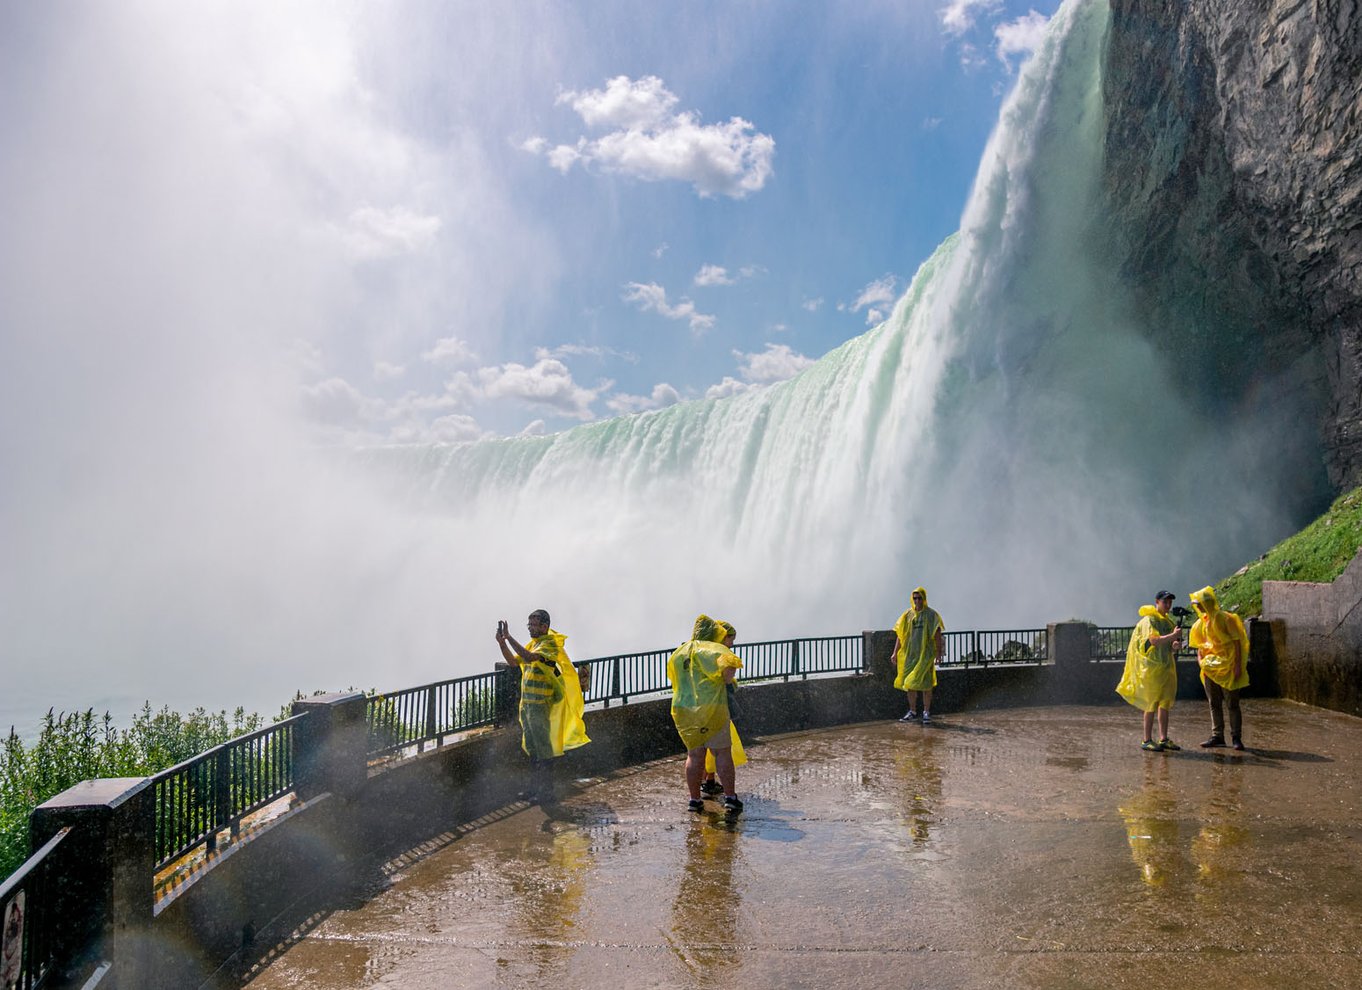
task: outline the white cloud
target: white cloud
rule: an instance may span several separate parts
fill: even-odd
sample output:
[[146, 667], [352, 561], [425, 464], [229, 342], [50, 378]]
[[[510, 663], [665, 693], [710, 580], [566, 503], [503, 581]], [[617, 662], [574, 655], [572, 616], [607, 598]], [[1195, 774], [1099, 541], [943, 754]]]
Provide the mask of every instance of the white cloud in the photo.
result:
[[717, 320], [715, 316], [698, 312], [691, 300], [683, 298], [681, 302], [674, 305], [668, 303], [665, 288], [655, 283], [627, 283], [622, 300], [637, 304], [642, 311], [654, 311], [667, 318], [677, 320], [687, 320], [691, 331], [698, 335], [712, 328]]
[[929, 117], [924, 119], [921, 126], [924, 131], [931, 131], [937, 129], [943, 121], [943, 118], [939, 117]]
[[593, 389], [587, 389], [575, 383], [568, 368], [556, 359], [541, 359], [530, 367], [515, 363], [478, 369], [477, 375], [482, 395], [488, 398], [514, 398], [533, 406], [544, 408], [566, 417], [587, 421], [596, 418], [590, 406], [601, 393], [614, 383], [606, 380]]
[[404, 207], [396, 207], [386, 210], [365, 206], [352, 211], [341, 234], [342, 239], [353, 255], [362, 259], [374, 259], [414, 253], [430, 246], [435, 240], [441, 226], [439, 217], [420, 215]]
[[535, 419], [530, 422], [520, 431], [519, 436], [538, 436], [543, 435], [546, 431], [546, 422], [542, 419]]
[[708, 388], [705, 394], [705, 399], [725, 398], [761, 387], [760, 386], [738, 380], [730, 376], [726, 376], [721, 382]]
[[669, 243], [663, 242], [656, 247], [652, 252], [654, 258], [659, 259], [666, 253], [669, 248]]
[[477, 359], [466, 342], [455, 336], [450, 336], [439, 340], [429, 349], [421, 354], [422, 361], [437, 363], [466, 364], [476, 362]]
[[1011, 73], [1014, 67], [1009, 57], [1018, 56], [1024, 58], [1034, 52], [1043, 40], [1048, 22], [1048, 18], [1033, 9], [1027, 14], [995, 27], [994, 32], [997, 43], [995, 50], [998, 57]]
[[995, 12], [1001, 5], [1000, 0], [950, 0], [949, 4], [937, 11], [944, 30], [949, 34], [958, 36], [973, 28], [979, 15]]
[[473, 418], [465, 414], [452, 414], [433, 420], [427, 432], [427, 438], [440, 442], [458, 442], [476, 440], [486, 435]]
[[405, 366], [395, 364], [385, 361], [379, 361], [374, 364], [373, 371], [373, 376], [376, 381], [389, 381], [403, 376], [406, 370]]
[[849, 307], [851, 311], [856, 312], [867, 308], [866, 325], [873, 325], [883, 321], [885, 311], [896, 301], [897, 276], [891, 274], [871, 282], [863, 288], [857, 298]]
[[698, 286], [731, 285], [735, 283], [736, 279], [730, 276], [725, 267], [711, 264], [704, 264], [694, 277], [694, 284]]
[[749, 382], [756, 384], [770, 384], [791, 378], [814, 363], [813, 359], [794, 351], [789, 345], [768, 343], [764, 351], [755, 353], [744, 353], [735, 349], [733, 353], [739, 362], [739, 373]]
[[339, 377], [334, 377], [300, 388], [305, 411], [316, 420], [327, 423], [351, 422], [355, 420], [375, 421], [384, 418], [385, 404], [380, 400], [364, 396], [358, 389]]
[[611, 127], [626, 130], [642, 130], [665, 125], [673, 116], [672, 112], [679, 99], [669, 91], [659, 77], [649, 76], [635, 81], [621, 75], [608, 80], [605, 89], [582, 92], [565, 92], [558, 97], [557, 103], [569, 102], [589, 127]]
[[781, 333], [788, 332], [790, 328], [787, 324], [781, 323], [775, 323], [770, 326], [770, 331], [774, 333]]
[[811, 313], [818, 311], [824, 303], [823, 297], [819, 297], [812, 299], [806, 299], [801, 303], [801, 307], [805, 310]]
[[574, 145], [560, 144], [550, 148], [545, 140], [534, 137], [520, 146], [527, 151], [545, 155], [551, 166], [566, 174], [578, 162], [647, 181], [677, 180], [691, 183], [701, 197], [725, 195], [739, 200], [762, 188], [771, 174], [775, 143], [771, 136], [754, 131], [754, 124], [734, 115], [726, 123], [703, 125], [695, 111], [674, 112], [679, 101], [655, 75], [635, 80], [620, 75], [609, 80], [604, 89], [562, 93], [556, 102], [570, 104], [589, 128], [615, 128], [596, 140], [580, 137]]
[[607, 407], [619, 414], [626, 414], [663, 408], [682, 401], [682, 396], [674, 387], [667, 383], [660, 383], [655, 385], [650, 396], [640, 396], [620, 393], [610, 398], [606, 403]]

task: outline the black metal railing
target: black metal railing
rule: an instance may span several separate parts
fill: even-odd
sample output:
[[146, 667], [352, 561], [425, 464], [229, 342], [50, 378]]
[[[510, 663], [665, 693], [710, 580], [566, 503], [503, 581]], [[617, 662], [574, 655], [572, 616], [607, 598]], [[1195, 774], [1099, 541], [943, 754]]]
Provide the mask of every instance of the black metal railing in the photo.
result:
[[[60, 939], [63, 925], [71, 922], [53, 910], [57, 882], [62, 876], [62, 843], [72, 830], [68, 827], [60, 830], [0, 885], [0, 938], [3, 942], [5, 969], [13, 965], [11, 953], [18, 949], [17, 974], [3, 986], [20, 990], [35, 990], [48, 984], [55, 971], [68, 961], [61, 958]], [[10, 977], [10, 972], [3, 972], [0, 979]]]
[[507, 707], [501, 697], [504, 674], [490, 672], [372, 696], [367, 699], [368, 753], [370, 757], [386, 755], [431, 741], [441, 743], [446, 736], [497, 723], [499, 710]]
[[[369, 697], [368, 702], [368, 755], [372, 760], [480, 727], [514, 721], [515, 670], [463, 677]], [[744, 683], [862, 671], [864, 666], [862, 635], [833, 637], [820, 637], [738, 644], [733, 650], [745, 663], [739, 677]], [[593, 658], [576, 663], [586, 703], [627, 704], [632, 699], [661, 695], [671, 691], [666, 669], [671, 648]], [[945, 634], [946, 653], [941, 666], [965, 667], [1009, 663], [1042, 664], [1049, 659], [1046, 629], [963, 631]]]
[[1049, 659], [1047, 629], [989, 630], [946, 632], [944, 636], [945, 656], [938, 662], [941, 667], [960, 667], [983, 666], [1005, 663], [1027, 663], [1042, 664]]
[[[1097, 662], [1125, 661], [1130, 640], [1135, 626], [1108, 627], [1090, 626], [1090, 661]], [[1198, 652], [1187, 644], [1187, 631], [1184, 627], [1183, 647], [1178, 651], [1178, 658], [1195, 658]]]
[[219, 834], [228, 828], [235, 837], [245, 817], [294, 790], [294, 731], [301, 720], [310, 716], [304, 713], [224, 743], [152, 777], [155, 824], [154, 834], [157, 871], [204, 844], [210, 852], [216, 849]]

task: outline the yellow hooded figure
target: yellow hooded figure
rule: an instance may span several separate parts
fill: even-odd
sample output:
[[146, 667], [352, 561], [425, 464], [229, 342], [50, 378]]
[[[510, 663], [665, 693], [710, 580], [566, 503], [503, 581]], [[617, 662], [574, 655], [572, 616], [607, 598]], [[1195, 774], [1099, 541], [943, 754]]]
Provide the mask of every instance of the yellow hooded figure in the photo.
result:
[[[731, 753], [735, 768], [743, 766], [747, 762], [743, 745], [735, 725], [732, 720], [732, 712], [730, 712], [730, 726]], [[716, 619], [721, 643], [730, 636], [736, 639], [736, 629], [728, 622]], [[705, 774], [712, 774], [717, 772], [717, 766], [712, 752], [707, 749], [705, 760]]]
[[1140, 620], [1132, 632], [1122, 678], [1115, 691], [1129, 703], [1143, 712], [1152, 712], [1159, 708], [1171, 709], [1176, 696], [1177, 682], [1175, 658], [1170, 644], [1150, 645], [1150, 636], [1166, 636], [1175, 629], [1173, 620], [1160, 613], [1155, 605], [1144, 605], [1139, 610]]
[[703, 613], [695, 621], [691, 640], [681, 644], [669, 657], [667, 670], [673, 693], [671, 715], [687, 751], [699, 748], [729, 721], [724, 675], [726, 669], [740, 669], [742, 664], [739, 658], [721, 644], [724, 633], [718, 622]]
[[907, 692], [931, 691], [937, 684], [935, 665], [937, 632], [944, 632], [944, 624], [939, 614], [928, 606], [925, 588], [917, 587], [912, 594], [922, 594], [921, 607], [915, 606], [902, 614], [895, 624], [894, 631], [898, 639], [897, 666], [894, 687]]
[[[550, 670], [549, 675], [562, 689], [549, 695], [548, 730], [552, 756], [561, 756], [565, 751], [577, 748], [590, 742], [583, 720], [584, 698], [578, 674], [564, 647], [566, 636], [551, 629], [544, 635], [534, 638], [526, 646], [527, 652], [544, 657]], [[533, 669], [545, 665], [536, 663], [522, 666], [522, 700], [526, 678], [537, 678], [541, 675]], [[522, 747], [528, 755], [542, 757], [547, 754], [532, 753], [522, 738]]]
[[1249, 684], [1247, 665], [1249, 653], [1249, 640], [1244, 626], [1238, 615], [1220, 609], [1212, 587], [1208, 586], [1189, 595], [1200, 616], [1189, 632], [1189, 645], [1197, 649], [1203, 684], [1209, 678], [1222, 688], [1230, 691], [1242, 689]]

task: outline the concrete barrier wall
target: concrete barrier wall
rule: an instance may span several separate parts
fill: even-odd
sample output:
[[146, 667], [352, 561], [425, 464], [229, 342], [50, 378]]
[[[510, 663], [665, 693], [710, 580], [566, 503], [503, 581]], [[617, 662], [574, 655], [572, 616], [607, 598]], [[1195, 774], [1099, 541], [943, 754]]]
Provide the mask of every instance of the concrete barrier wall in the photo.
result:
[[1333, 583], [1263, 581], [1263, 619], [1270, 623], [1281, 696], [1294, 700], [1355, 715], [1362, 715], [1362, 550]]
[[[281, 934], [307, 927], [317, 904], [358, 896], [385, 877], [382, 864], [429, 845], [447, 842], [485, 818], [515, 812], [527, 783], [528, 763], [520, 749], [518, 727], [488, 730], [437, 749], [370, 767], [364, 765], [364, 697], [351, 694], [308, 699], [299, 708], [314, 710], [307, 731], [298, 735], [299, 794], [293, 809], [212, 856], [197, 872], [153, 905], [149, 842], [123, 833], [148, 827], [144, 808], [119, 837], [91, 855], [89, 866], [110, 891], [105, 903], [137, 905], [101, 948], [114, 961], [112, 987], [140, 989], [231, 985], [269, 955]], [[904, 711], [904, 694], [894, 689], [893, 632], [873, 631], [862, 634], [866, 672], [849, 676], [744, 685], [738, 691], [743, 716], [735, 721], [749, 743], [768, 735], [898, 717]], [[939, 715], [970, 708], [1076, 703], [1122, 703], [1113, 690], [1121, 674], [1121, 664], [1090, 662], [1088, 627], [1082, 623], [1049, 626], [1050, 661], [1045, 664], [940, 670], [932, 709]], [[587, 712], [591, 744], [554, 762], [556, 787], [571, 788], [574, 781], [666, 759], [676, 760], [678, 795], [682, 789], [681, 746], [671, 720], [667, 698]], [[1179, 663], [1180, 697], [1202, 698], [1195, 662]], [[39, 814], [47, 829], [72, 821], [70, 813], [54, 808]], [[1262, 659], [1250, 662], [1251, 676], [1261, 682]], [[137, 793], [140, 779], [115, 790]], [[233, 978], [217, 983], [214, 972]]]

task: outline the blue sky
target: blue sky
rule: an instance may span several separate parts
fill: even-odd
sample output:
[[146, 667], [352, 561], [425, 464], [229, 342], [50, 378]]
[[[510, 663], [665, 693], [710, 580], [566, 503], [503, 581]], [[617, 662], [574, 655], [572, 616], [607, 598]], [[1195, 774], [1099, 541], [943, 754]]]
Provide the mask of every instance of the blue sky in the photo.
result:
[[[165, 433], [187, 404], [207, 418], [237, 415], [242, 401], [300, 421], [315, 442], [348, 444], [443, 441], [559, 430], [595, 419], [765, 385], [784, 378], [878, 320], [933, 248], [954, 229], [999, 102], [1056, 4], [973, 0], [842, 4], [481, 3], [8, 5], [0, 15], [0, 101], [11, 152], [0, 168], [11, 219], [0, 246], [12, 296], [2, 354], [31, 369], [22, 389], [45, 402], [53, 434], [94, 420], [102, 429]], [[73, 369], [69, 354], [113, 348], [112, 364]], [[85, 289], [85, 306], [40, 274], [56, 269]], [[161, 415], [128, 416], [153, 398]]]

